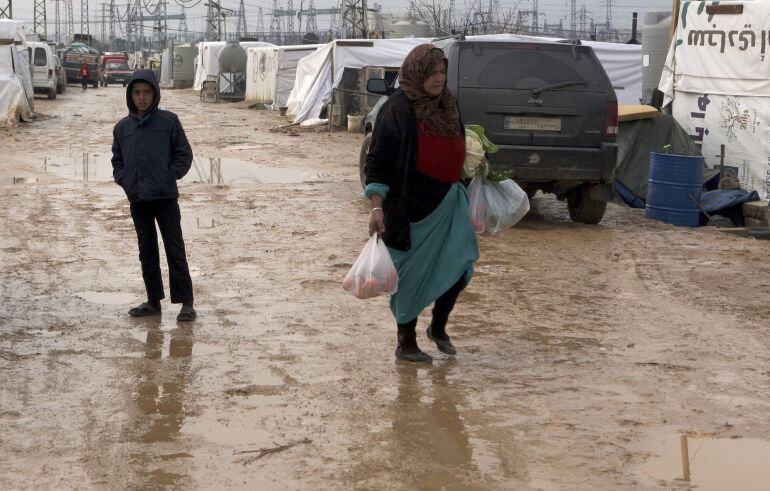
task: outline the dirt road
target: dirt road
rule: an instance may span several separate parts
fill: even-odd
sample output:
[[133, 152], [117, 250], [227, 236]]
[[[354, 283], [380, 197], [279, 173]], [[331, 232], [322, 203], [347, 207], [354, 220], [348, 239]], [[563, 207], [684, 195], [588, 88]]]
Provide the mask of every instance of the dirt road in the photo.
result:
[[646, 220], [641, 213], [612, 205], [600, 227], [570, 223], [565, 205], [545, 196], [533, 199], [533, 211], [519, 226], [494, 238], [482, 237], [475, 279], [461, 297], [448, 329], [461, 353], [454, 359], [442, 357], [422, 335], [418, 341], [437, 358], [433, 367], [417, 367], [394, 361], [395, 329], [385, 298], [361, 302], [342, 290], [340, 281], [366, 240], [368, 206], [361, 196], [356, 164], [361, 135], [309, 131], [269, 132], [286, 121], [273, 112], [248, 109], [245, 104], [203, 104], [193, 91], [164, 91], [162, 106], [179, 114], [196, 154], [196, 165], [181, 186], [181, 205], [199, 317], [191, 326], [176, 325], [176, 307], [164, 301], [165, 316], [155, 321], [130, 319], [125, 311], [144, 297], [134, 234], [125, 198], [108, 177], [112, 124], [127, 111], [122, 87], [82, 91], [72, 86], [54, 102], [37, 98], [38, 121], [0, 132], [0, 488], [57, 489], [122, 488], [241, 489], [625, 489], [683, 487], [680, 445], [688, 441], [691, 481], [702, 489], [719, 489], [723, 478], [732, 489], [760, 489], [767, 485], [770, 454], [770, 306], [770, 244], [705, 229], [681, 229]]

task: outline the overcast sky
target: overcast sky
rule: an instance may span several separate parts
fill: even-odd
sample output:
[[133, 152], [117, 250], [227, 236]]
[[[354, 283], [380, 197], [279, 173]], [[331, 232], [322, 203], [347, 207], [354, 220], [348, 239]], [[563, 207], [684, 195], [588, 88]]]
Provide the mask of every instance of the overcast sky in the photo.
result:
[[[613, 25], [617, 27], [626, 27], [631, 25], [632, 12], [640, 12], [640, 26], [645, 11], [670, 11], [672, 2], [668, 0], [577, 0], [577, 10], [584, 4], [588, 11], [588, 16], [598, 23], [605, 22], [607, 1], [611, 1]], [[188, 29], [202, 32], [206, 13], [205, 0], [167, 0], [169, 14], [182, 12], [181, 4], [192, 6], [186, 10], [188, 20]], [[561, 18], [567, 28], [569, 24], [570, 0], [539, 0], [539, 10], [541, 14], [541, 24], [543, 19], [550, 24], [558, 23]], [[259, 6], [263, 8], [265, 30], [269, 29], [270, 21], [269, 15], [273, 4], [272, 0], [244, 0], [248, 30], [256, 30]], [[15, 18], [29, 23], [31, 28], [33, 13], [32, 8], [33, 0], [13, 0]], [[370, 4], [377, 3], [381, 4], [384, 11], [398, 15], [406, 12], [410, 0], [368, 0]], [[109, 4], [109, 0], [90, 0], [89, 8], [92, 34], [98, 34], [100, 27], [96, 28], [93, 23], [101, 19], [101, 3]], [[502, 9], [509, 9], [518, 5], [521, 10], [531, 10], [533, 0], [500, 0]], [[313, 0], [316, 8], [328, 8], [339, 4], [337, 0]], [[237, 11], [240, 0], [221, 0], [222, 6]], [[48, 14], [49, 29], [52, 29], [54, 14], [53, 2], [48, 0]], [[76, 20], [80, 19], [80, 0], [72, 0]], [[457, 9], [461, 11], [470, 0], [455, 0]], [[123, 13], [127, 0], [117, 0], [118, 10]], [[328, 21], [319, 16], [318, 20], [319, 28], [328, 25]], [[288, 0], [278, 0], [278, 5], [283, 8]], [[169, 28], [176, 27], [176, 21], [169, 21]], [[299, 8], [300, 0], [294, 0], [294, 7]], [[141, 0], [145, 3], [153, 3], [158, 0]], [[310, 0], [302, 0], [306, 8]], [[0, 0], [4, 4], [7, 0]], [[482, 0], [485, 4], [489, 0]]]

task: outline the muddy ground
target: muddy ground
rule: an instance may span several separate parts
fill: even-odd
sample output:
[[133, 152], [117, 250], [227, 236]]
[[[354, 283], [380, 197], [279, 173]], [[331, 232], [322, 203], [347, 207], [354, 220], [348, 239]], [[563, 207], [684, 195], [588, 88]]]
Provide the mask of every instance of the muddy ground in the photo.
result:
[[[437, 359], [431, 368], [394, 361], [395, 330], [385, 297], [361, 302], [342, 290], [341, 280], [365, 241], [368, 207], [359, 190], [357, 163], [361, 135], [308, 131], [270, 132], [287, 121], [273, 112], [250, 109], [243, 103], [203, 104], [194, 91], [164, 91], [162, 106], [179, 114], [198, 159], [180, 199], [199, 316], [193, 325], [176, 324], [177, 307], [165, 301], [162, 320], [136, 320], [125, 314], [144, 294], [128, 202], [106, 176], [113, 123], [126, 112], [122, 87], [79, 90], [73, 85], [55, 101], [36, 99], [39, 120], [0, 133], [0, 488], [57, 489], [171, 488], [226, 489], [636, 489], [683, 487], [679, 435], [689, 437], [692, 482], [701, 489], [720, 488], [717, 475], [735, 489], [765, 488], [770, 451], [770, 306], [770, 244], [708, 229], [682, 229], [647, 220], [641, 212], [612, 204], [600, 227], [570, 223], [565, 205], [549, 197], [535, 197], [532, 212], [520, 225], [496, 237], [482, 237], [474, 280], [463, 294], [448, 327], [460, 354], [444, 358], [421, 334], [419, 341]], [[83, 153], [89, 153], [89, 180], [82, 178]]]

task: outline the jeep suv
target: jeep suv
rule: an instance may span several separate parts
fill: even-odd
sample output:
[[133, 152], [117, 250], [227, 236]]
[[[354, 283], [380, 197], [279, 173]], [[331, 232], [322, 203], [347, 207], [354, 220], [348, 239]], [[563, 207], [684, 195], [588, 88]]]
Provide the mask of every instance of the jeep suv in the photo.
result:
[[[549, 42], [475, 41], [459, 39], [446, 39], [433, 43], [445, 51], [449, 61], [448, 86], [457, 97], [464, 123], [482, 125], [491, 141], [500, 146], [500, 152], [488, 156], [491, 167], [512, 172], [512, 176], [531, 198], [537, 190], [554, 194], [561, 200], [566, 200], [572, 221], [595, 224], [603, 218], [607, 201], [611, 199], [617, 151], [616, 137], [618, 128], [617, 99], [608, 76], [591, 48], [577, 44]], [[379, 103], [367, 118], [365, 139], [360, 158], [361, 176], [369, 143]], [[382, 81], [372, 81], [367, 85], [371, 92], [383, 94]], [[394, 91], [389, 87], [385, 93]]]

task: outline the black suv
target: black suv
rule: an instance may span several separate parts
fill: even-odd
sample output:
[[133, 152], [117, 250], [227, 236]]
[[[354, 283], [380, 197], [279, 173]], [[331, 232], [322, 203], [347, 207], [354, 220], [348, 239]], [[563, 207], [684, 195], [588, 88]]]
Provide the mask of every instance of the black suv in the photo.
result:
[[[459, 39], [445, 39], [434, 43], [445, 52], [449, 61], [448, 86], [457, 96], [464, 123], [483, 125], [491, 141], [500, 146], [500, 151], [489, 156], [492, 168], [512, 171], [514, 180], [532, 197], [537, 190], [553, 193], [560, 199], [566, 199], [572, 221], [595, 224], [603, 218], [607, 201], [613, 198], [612, 188], [617, 152], [618, 109], [616, 95], [607, 74], [591, 48], [577, 44], [549, 42], [474, 41]], [[366, 119], [366, 136], [361, 152], [360, 164], [362, 176], [376, 114], [382, 104], [378, 104]], [[367, 84], [368, 91], [385, 95], [395, 89], [385, 88], [384, 82], [375, 80]]]

